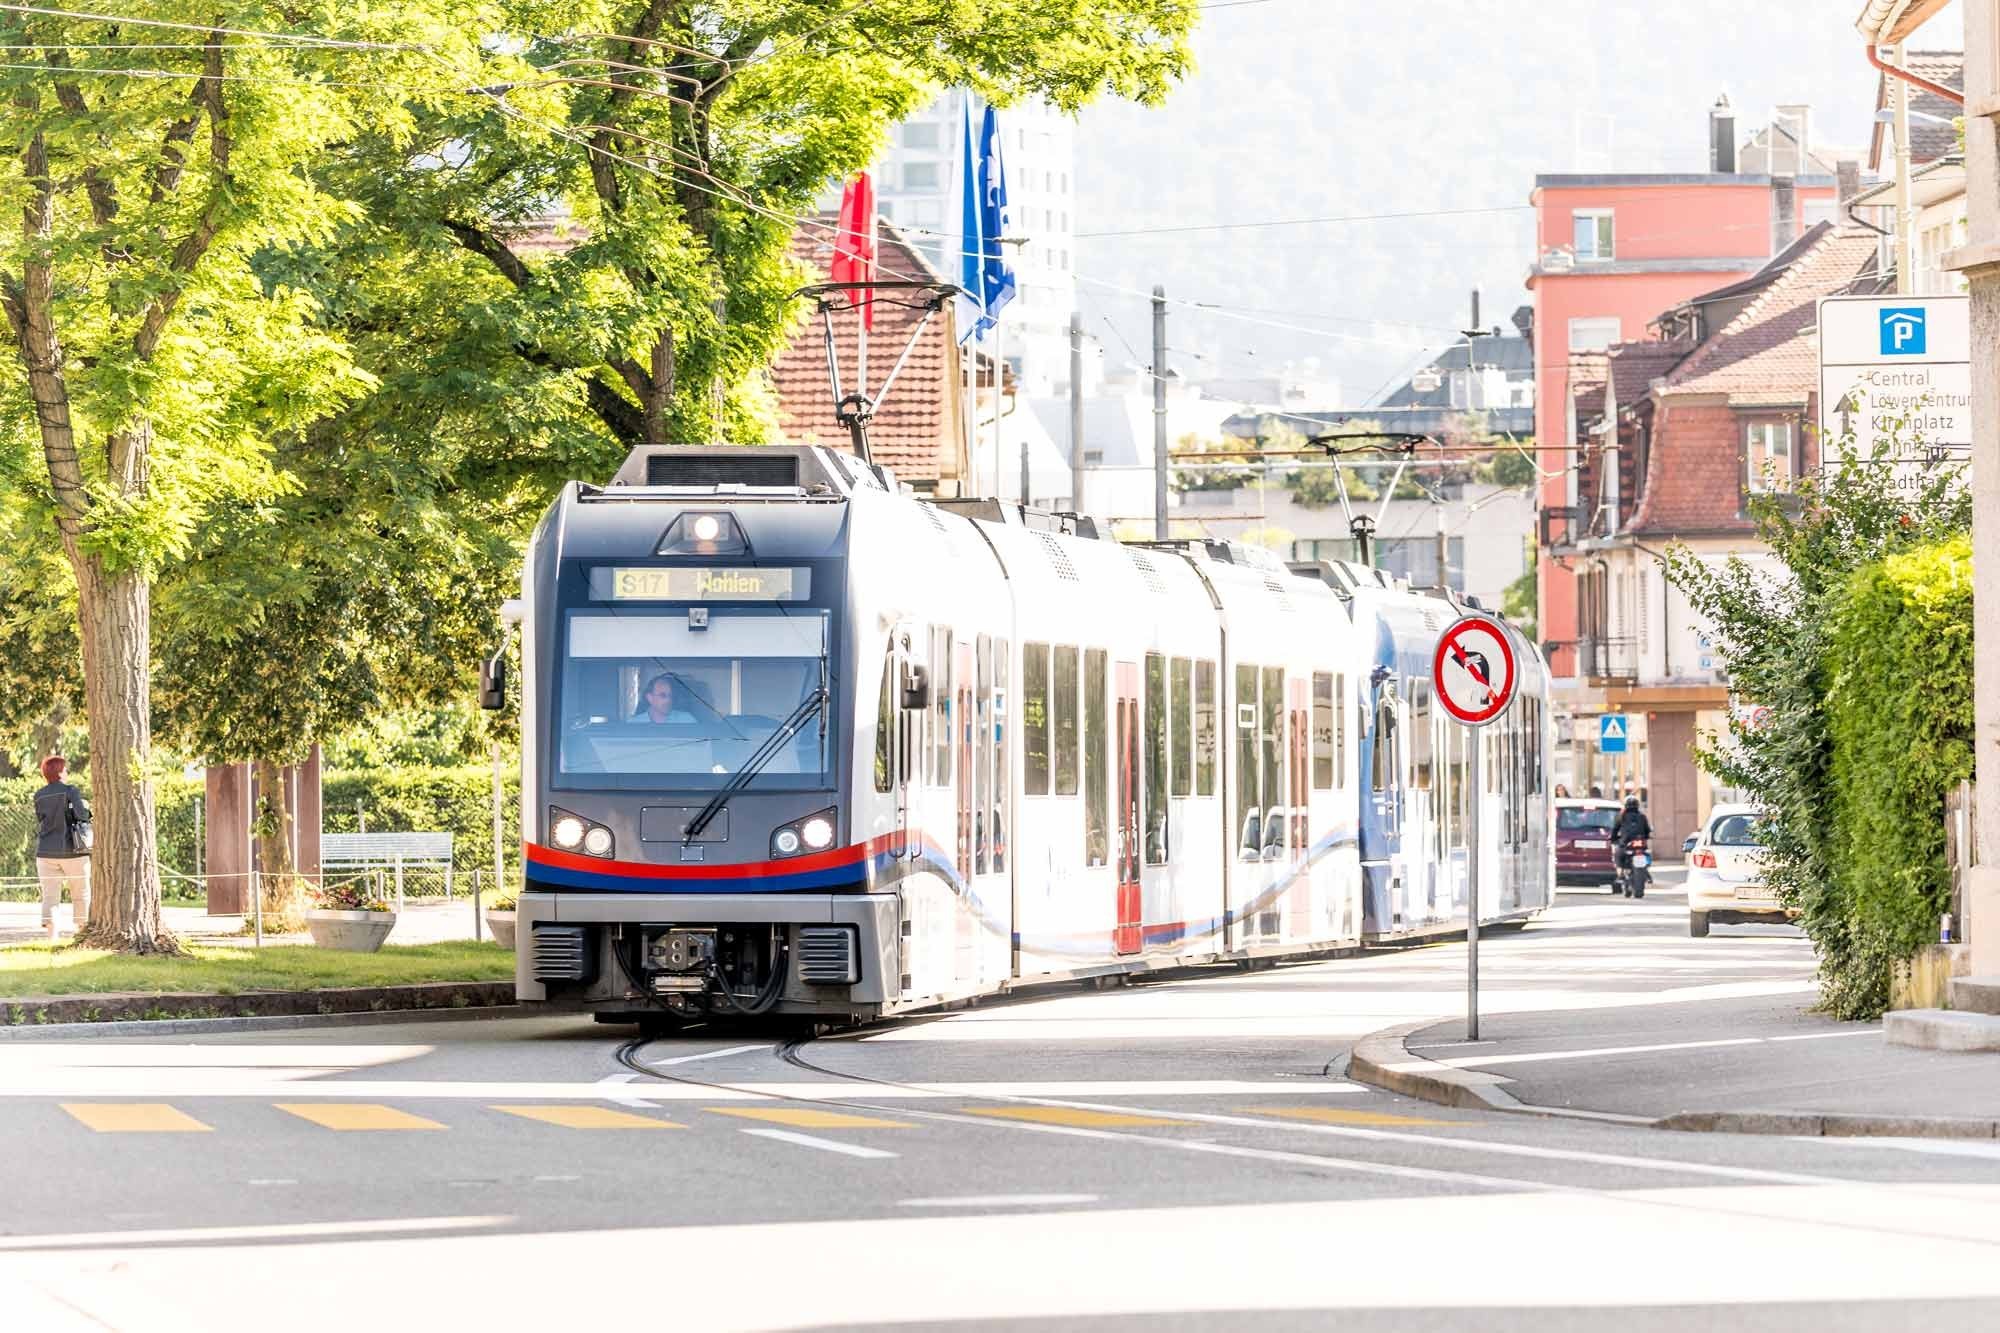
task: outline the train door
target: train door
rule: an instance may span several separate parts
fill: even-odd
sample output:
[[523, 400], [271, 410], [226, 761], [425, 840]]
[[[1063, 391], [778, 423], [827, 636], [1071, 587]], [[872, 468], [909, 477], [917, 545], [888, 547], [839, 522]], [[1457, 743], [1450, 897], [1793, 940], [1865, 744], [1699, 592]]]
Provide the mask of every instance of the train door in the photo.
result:
[[954, 707], [951, 716], [954, 744], [959, 752], [955, 766], [956, 866], [961, 882], [969, 884], [974, 873], [973, 817], [975, 806], [975, 720], [974, 689], [976, 678], [973, 640], [962, 639], [956, 644], [953, 686]]
[[882, 723], [894, 730], [889, 762], [889, 778], [895, 807], [888, 851], [892, 859], [900, 863], [910, 855], [911, 785], [921, 746], [920, 724], [923, 712], [909, 707], [910, 692], [915, 688], [923, 667], [912, 646], [918, 640], [910, 625], [898, 625], [891, 635], [894, 691], [884, 699], [891, 715]]
[[980, 980], [973, 851], [973, 820], [975, 785], [975, 641], [961, 636], [947, 651], [952, 661], [951, 707], [948, 711], [951, 741], [957, 752], [955, 765], [956, 886], [955, 935], [958, 980], [967, 984]]
[[1118, 662], [1115, 671], [1117, 805], [1119, 828], [1113, 949], [1120, 954], [1137, 953], [1141, 946], [1141, 876], [1142, 848], [1140, 806], [1140, 759], [1141, 727], [1139, 689], [1139, 669], [1136, 663]]
[[1304, 869], [1310, 846], [1308, 835], [1310, 770], [1308, 764], [1310, 724], [1306, 676], [1287, 680], [1288, 752], [1287, 782], [1288, 832], [1291, 872], [1286, 895], [1286, 933], [1295, 940], [1310, 935], [1312, 898], [1310, 878]]

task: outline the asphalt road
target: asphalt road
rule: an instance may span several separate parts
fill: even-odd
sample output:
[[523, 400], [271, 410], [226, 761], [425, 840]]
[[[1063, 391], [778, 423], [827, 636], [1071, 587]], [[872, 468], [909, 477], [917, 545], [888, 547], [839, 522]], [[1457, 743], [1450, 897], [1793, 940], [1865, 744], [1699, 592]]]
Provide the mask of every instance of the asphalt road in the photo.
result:
[[[1891, 1329], [2000, 1319], [2000, 1146], [1876, 1144], [1702, 1135], [1451, 1110], [1385, 1095], [1337, 1077], [1354, 1038], [1392, 1024], [1462, 1012], [1463, 948], [1447, 945], [1247, 973], [1226, 969], [1104, 991], [1065, 990], [820, 1040], [736, 1029], [654, 1041], [562, 1016], [115, 1040], [0, 1042], [0, 1325], [27, 1330], [539, 1328], [632, 1321], [673, 1328], [1087, 1327], [1442, 1329]], [[1516, 1029], [1548, 1015], [1697, 1004], [1720, 988], [1802, 1004], [1810, 1000], [1810, 954], [1792, 931], [1768, 930], [1750, 950], [1663, 951], [1653, 914], [1676, 903], [1667, 884], [1643, 905], [1572, 894], [1539, 925], [1484, 941], [1487, 1011]]]

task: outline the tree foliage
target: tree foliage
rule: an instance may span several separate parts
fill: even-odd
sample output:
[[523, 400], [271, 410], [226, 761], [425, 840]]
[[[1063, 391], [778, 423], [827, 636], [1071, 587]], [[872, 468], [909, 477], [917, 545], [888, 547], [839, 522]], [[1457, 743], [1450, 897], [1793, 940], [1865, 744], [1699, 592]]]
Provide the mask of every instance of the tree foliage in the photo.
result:
[[1752, 503], [1760, 534], [1785, 574], [1775, 578], [1737, 556], [1713, 565], [1682, 545], [1668, 549], [1667, 576], [1715, 630], [1719, 653], [1737, 698], [1760, 706], [1761, 726], [1733, 716], [1726, 736], [1709, 736], [1696, 753], [1698, 763], [1729, 785], [1752, 794], [1767, 812], [1768, 880], [1796, 910], [1818, 953], [1823, 1004], [1840, 1017], [1871, 1017], [1887, 1004], [1888, 943], [1904, 936], [1900, 925], [1885, 934], [1855, 912], [1841, 858], [1850, 841], [1835, 773], [1837, 744], [1831, 700], [1842, 669], [1838, 636], [1859, 571], [1889, 559], [1951, 540], [1970, 529], [1970, 500], [1961, 478], [1948, 470], [1899, 479], [1887, 445], [1870, 456], [1846, 458], [1801, 481], [1793, 495], [1760, 497]]

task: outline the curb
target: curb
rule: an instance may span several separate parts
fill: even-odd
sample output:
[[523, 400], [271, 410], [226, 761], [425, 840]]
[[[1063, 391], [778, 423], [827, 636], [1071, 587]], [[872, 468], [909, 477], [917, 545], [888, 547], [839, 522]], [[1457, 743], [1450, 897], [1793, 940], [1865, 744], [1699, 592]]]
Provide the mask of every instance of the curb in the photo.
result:
[[1501, 1076], [1444, 1065], [1407, 1050], [1407, 1038], [1446, 1020], [1430, 1019], [1378, 1031], [1355, 1044], [1347, 1077], [1391, 1092], [1455, 1108], [1581, 1120], [1674, 1131], [1780, 1135], [1798, 1137], [1901, 1137], [2000, 1140], [2000, 1120], [1939, 1117], [1772, 1111], [1717, 1111], [1683, 1112], [1661, 1118], [1533, 1105], [1519, 1100], [1501, 1086], [1510, 1081]]
[[514, 981], [451, 982], [291, 991], [251, 991], [230, 995], [215, 993], [113, 993], [0, 1000], [0, 1036], [52, 1025], [73, 1028], [139, 1027], [149, 1031], [163, 1031], [169, 1021], [286, 1018], [380, 1013], [388, 1011], [452, 1011], [513, 1006]]

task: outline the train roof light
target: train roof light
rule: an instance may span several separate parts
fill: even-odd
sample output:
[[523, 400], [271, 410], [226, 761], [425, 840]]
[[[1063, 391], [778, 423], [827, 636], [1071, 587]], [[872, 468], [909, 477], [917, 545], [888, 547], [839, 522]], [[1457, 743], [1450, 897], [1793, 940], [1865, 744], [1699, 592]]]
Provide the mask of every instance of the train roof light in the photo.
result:
[[688, 511], [678, 516], [665, 532], [656, 550], [659, 555], [744, 555], [752, 553], [749, 542], [736, 518], [726, 511]]

